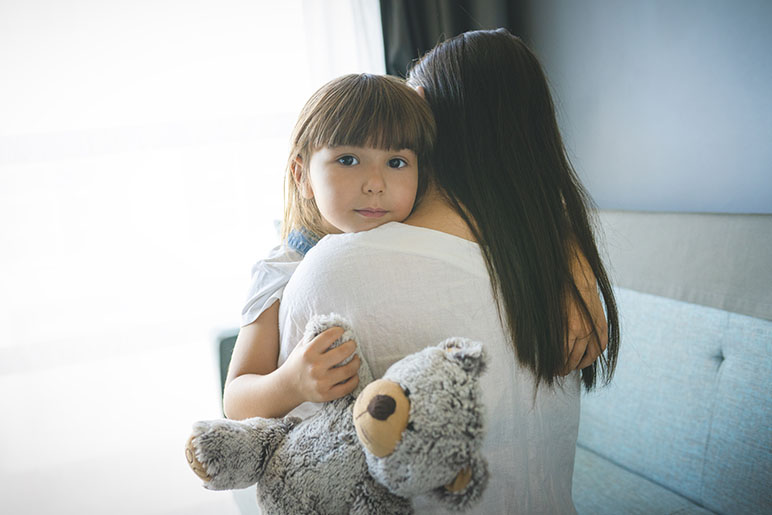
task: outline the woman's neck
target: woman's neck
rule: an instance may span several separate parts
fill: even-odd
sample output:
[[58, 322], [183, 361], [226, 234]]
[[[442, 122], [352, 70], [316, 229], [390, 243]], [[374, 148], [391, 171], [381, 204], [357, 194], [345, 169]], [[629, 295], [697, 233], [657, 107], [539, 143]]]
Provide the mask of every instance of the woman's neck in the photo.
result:
[[465, 221], [434, 185], [429, 185], [426, 192], [412, 214], [403, 222], [406, 224], [435, 230], [456, 236], [473, 242], [477, 241]]

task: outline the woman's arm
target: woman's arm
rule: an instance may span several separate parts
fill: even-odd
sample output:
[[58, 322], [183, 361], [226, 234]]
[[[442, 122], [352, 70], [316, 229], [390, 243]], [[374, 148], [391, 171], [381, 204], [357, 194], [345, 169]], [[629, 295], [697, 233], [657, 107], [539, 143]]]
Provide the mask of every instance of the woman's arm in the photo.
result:
[[350, 341], [330, 350], [330, 345], [342, 335], [342, 328], [332, 328], [320, 334], [308, 343], [303, 342], [297, 345], [283, 365], [277, 368], [279, 352], [278, 301], [262, 313], [255, 322], [241, 328], [234, 349], [227, 376], [223, 402], [226, 416], [232, 419], [244, 419], [253, 417], [274, 418], [282, 417], [305, 401], [322, 402], [338, 398], [351, 392], [358, 384], [359, 357], [355, 356], [347, 365], [335, 367], [355, 351], [356, 342]]

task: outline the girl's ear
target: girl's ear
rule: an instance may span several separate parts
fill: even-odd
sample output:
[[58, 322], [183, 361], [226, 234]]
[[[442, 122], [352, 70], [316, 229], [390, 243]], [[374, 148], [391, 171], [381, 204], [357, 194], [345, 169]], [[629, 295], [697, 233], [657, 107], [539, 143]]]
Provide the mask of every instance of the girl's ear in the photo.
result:
[[293, 178], [303, 198], [308, 199], [312, 199], [314, 195], [311, 185], [304, 168], [302, 158], [298, 155], [290, 165]]

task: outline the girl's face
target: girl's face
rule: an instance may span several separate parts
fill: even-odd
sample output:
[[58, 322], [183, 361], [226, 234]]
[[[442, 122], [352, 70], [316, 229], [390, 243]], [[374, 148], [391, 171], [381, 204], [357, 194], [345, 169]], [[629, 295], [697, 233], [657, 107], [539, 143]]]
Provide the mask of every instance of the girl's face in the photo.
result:
[[[388, 222], [404, 220], [411, 212], [416, 196], [418, 181], [418, 166], [416, 153], [407, 149], [397, 151], [355, 146], [324, 147], [313, 153], [303, 172], [306, 179], [298, 182], [304, 198], [314, 198], [321, 214], [329, 226], [330, 232], [358, 232], [374, 228]], [[301, 178], [296, 171], [302, 167], [296, 167], [295, 180]]]

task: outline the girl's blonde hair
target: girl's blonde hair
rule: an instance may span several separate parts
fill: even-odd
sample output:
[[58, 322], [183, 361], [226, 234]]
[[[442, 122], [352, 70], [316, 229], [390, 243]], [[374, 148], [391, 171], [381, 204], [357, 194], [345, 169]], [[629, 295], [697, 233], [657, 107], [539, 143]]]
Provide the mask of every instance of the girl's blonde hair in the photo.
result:
[[[320, 238], [328, 233], [314, 199], [304, 199], [292, 173], [293, 163], [299, 159], [303, 167], [301, 181], [308, 181], [307, 170], [313, 153], [322, 147], [349, 146], [365, 146], [384, 149], [409, 149], [416, 153], [419, 167], [424, 167], [428, 162], [436, 134], [434, 119], [428, 104], [400, 78], [367, 74], [350, 74], [332, 80], [315, 92], [303, 107], [292, 134], [291, 147], [285, 178], [285, 204], [282, 238], [286, 238], [290, 231], [300, 228]], [[426, 173], [419, 169], [417, 202], [426, 187]]]

